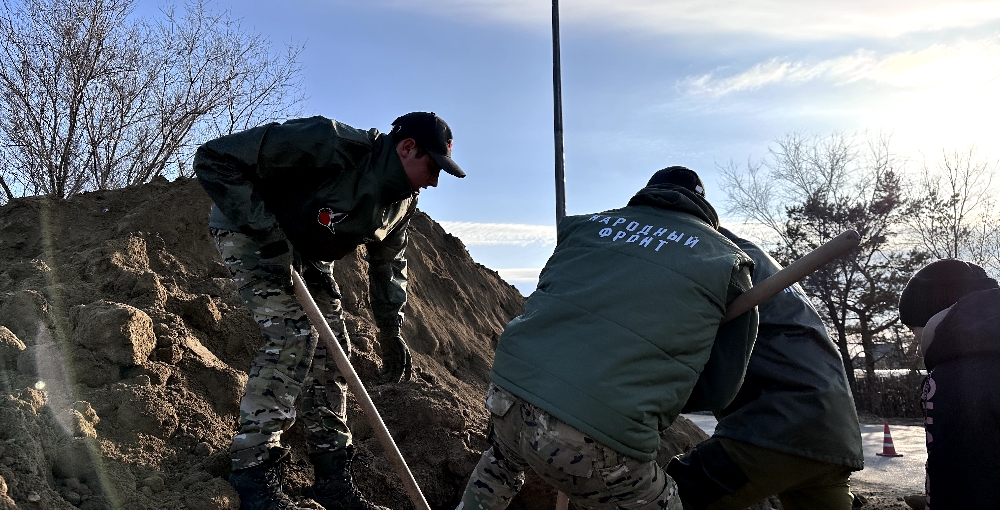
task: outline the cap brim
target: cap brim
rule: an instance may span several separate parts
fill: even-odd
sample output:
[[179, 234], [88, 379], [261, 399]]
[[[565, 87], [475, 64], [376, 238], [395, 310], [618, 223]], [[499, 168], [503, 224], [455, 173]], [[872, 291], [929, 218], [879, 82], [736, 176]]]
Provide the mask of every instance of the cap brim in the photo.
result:
[[462, 178], [466, 176], [465, 172], [448, 156], [430, 151], [427, 152], [441, 168], [448, 173], [457, 177]]

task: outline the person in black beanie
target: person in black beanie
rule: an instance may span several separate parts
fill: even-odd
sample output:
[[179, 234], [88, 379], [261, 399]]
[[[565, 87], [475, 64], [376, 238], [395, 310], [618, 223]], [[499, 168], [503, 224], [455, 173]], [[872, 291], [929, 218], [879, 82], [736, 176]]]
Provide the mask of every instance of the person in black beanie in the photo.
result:
[[937, 510], [983, 508], [1000, 508], [1000, 434], [1000, 391], [1000, 314], [1000, 285], [979, 266], [958, 259], [946, 259], [933, 262], [914, 274], [902, 292], [899, 303], [900, 320], [914, 332], [929, 373], [923, 384], [921, 399], [924, 409], [928, 456], [926, 467], [926, 508]]

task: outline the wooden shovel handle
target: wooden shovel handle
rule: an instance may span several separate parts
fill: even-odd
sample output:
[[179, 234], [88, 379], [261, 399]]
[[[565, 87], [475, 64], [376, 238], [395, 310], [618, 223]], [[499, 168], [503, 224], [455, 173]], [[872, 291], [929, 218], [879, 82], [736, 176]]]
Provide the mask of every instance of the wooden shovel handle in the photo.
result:
[[860, 243], [860, 236], [855, 230], [848, 230], [813, 250], [771, 276], [755, 285], [749, 290], [738, 297], [729, 305], [722, 322], [727, 322], [738, 317], [772, 297], [786, 288], [796, 283], [821, 267], [857, 247]]
[[312, 326], [316, 328], [329, 353], [331, 353], [337, 366], [363, 410], [379, 441], [390, 458], [412, 502], [417, 510], [430, 510], [429, 506], [368, 393], [308, 290], [297, 271], [292, 270], [292, 278], [296, 298], [303, 307]]

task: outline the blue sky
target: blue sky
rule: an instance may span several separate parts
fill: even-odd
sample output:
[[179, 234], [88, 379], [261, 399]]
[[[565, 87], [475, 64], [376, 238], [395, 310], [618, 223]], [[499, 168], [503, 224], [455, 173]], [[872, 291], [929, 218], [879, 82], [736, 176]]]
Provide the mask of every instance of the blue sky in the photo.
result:
[[[897, 151], [917, 161], [949, 149], [978, 145], [981, 154], [996, 160], [1000, 136], [1000, 5], [999, 1], [755, 0], [729, 1], [709, 0], [565, 0], [561, 2], [567, 205], [569, 215], [620, 207], [659, 168], [679, 163], [701, 173], [710, 201], [724, 214], [725, 198], [718, 187], [716, 164], [763, 156], [772, 140], [794, 130], [817, 134], [890, 131]], [[454, 157], [469, 175], [460, 181], [443, 174], [438, 188], [422, 193], [420, 207], [466, 243], [476, 261], [499, 271], [526, 294], [554, 245], [554, 203], [550, 2], [534, 0], [291, 0], [280, 5], [259, 0], [217, 1], [210, 6], [224, 9], [276, 43], [304, 43], [305, 114], [324, 114], [358, 127], [387, 129], [396, 115], [415, 110], [435, 111], [451, 124], [455, 135]], [[142, 0], [142, 9], [159, 3]]]

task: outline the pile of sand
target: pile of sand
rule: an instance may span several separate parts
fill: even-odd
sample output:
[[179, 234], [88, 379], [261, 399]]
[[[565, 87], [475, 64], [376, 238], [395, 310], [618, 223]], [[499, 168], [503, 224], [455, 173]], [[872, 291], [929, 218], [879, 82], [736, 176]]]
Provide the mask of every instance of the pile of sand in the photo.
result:
[[[0, 208], [0, 509], [237, 509], [239, 499], [226, 482], [229, 471], [227, 448], [237, 422], [237, 403], [260, 334], [236, 292], [206, 230], [209, 201], [196, 182], [184, 179], [171, 183], [164, 180], [122, 190], [88, 193], [64, 201], [34, 197], [15, 200]], [[409, 383], [376, 386], [374, 380], [381, 363], [368, 297], [364, 249], [338, 263], [336, 273], [343, 292], [348, 327], [356, 347], [354, 364], [433, 509], [454, 509], [465, 480], [485, 446], [486, 412], [482, 403], [495, 341], [507, 322], [523, 310], [523, 297], [492, 271], [472, 261], [462, 243], [421, 212], [411, 224], [409, 249], [410, 293], [403, 334], [412, 349], [416, 373]], [[355, 479], [373, 501], [394, 509], [411, 508], [400, 483], [353, 398], [348, 409], [360, 456]], [[312, 482], [300, 429], [295, 427], [286, 439], [294, 447], [287, 483], [295, 494]], [[705, 434], [684, 419], [664, 435], [660, 457], [673, 455], [703, 439]], [[555, 501], [553, 490], [531, 478], [511, 509], [552, 509]]]

